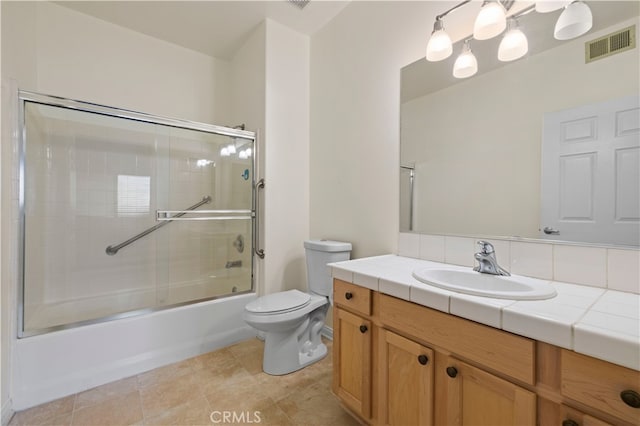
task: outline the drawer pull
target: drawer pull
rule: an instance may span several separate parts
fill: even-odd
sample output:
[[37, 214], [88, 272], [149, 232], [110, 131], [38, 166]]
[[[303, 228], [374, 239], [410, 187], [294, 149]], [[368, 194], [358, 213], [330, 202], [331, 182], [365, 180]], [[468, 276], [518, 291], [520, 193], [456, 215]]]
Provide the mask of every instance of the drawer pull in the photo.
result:
[[348, 300], [352, 299], [353, 295], [351, 292], [346, 292], [345, 295], [345, 299]]
[[418, 356], [418, 362], [422, 365], [426, 365], [428, 362], [428, 357], [425, 355], [422, 354]]
[[458, 372], [456, 368], [454, 367], [447, 367], [446, 370], [447, 375], [452, 378], [454, 378], [457, 376]]
[[562, 426], [579, 426], [579, 425], [576, 421], [569, 419], [562, 421]]
[[640, 394], [637, 392], [633, 390], [625, 390], [620, 393], [620, 396], [623, 402], [627, 405], [633, 408], [640, 408]]
[[365, 333], [366, 333], [368, 329], [366, 325], [361, 325], [359, 328], [360, 332], [364, 334]]

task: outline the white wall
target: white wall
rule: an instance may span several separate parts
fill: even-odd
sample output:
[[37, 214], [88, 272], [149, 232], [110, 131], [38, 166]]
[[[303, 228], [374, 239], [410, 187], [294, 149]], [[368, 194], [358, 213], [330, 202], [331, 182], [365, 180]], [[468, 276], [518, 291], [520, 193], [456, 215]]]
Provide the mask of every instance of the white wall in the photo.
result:
[[[232, 92], [236, 95], [231, 98], [231, 113], [233, 126], [245, 123], [247, 130], [257, 131], [258, 136], [257, 146], [259, 153], [259, 161], [256, 172], [256, 180], [264, 176], [264, 157], [265, 145], [264, 130], [265, 126], [266, 90], [265, 68], [266, 60], [266, 23], [262, 23], [253, 32], [244, 44], [235, 54], [231, 62], [231, 84]], [[271, 259], [261, 260], [255, 255], [254, 264], [257, 290], [262, 293], [265, 287], [264, 274], [265, 262]], [[260, 212], [260, 224], [265, 224], [264, 207]], [[260, 241], [264, 241], [264, 226], [260, 226]], [[260, 193], [261, 198], [260, 206], [264, 206], [264, 194]]]
[[265, 248], [264, 293], [294, 288], [306, 290], [306, 270], [303, 243], [309, 236], [309, 59], [310, 51], [309, 38], [271, 20], [267, 20], [266, 81], [266, 118], [264, 158], [265, 164]]
[[[454, 2], [359, 2], [351, 2], [332, 22], [312, 36], [311, 65], [311, 99], [310, 230], [312, 235], [353, 242], [354, 247], [352, 258], [394, 252], [397, 246], [398, 214], [399, 118], [400, 69], [424, 55], [428, 35], [430, 34], [435, 16], [450, 7]], [[469, 27], [457, 26], [456, 21], [470, 20], [475, 10], [462, 8], [447, 25], [454, 40], [469, 33]]]
[[584, 42], [639, 23], [634, 19], [579, 38], [555, 48], [526, 58], [490, 72], [461, 82], [432, 94], [411, 100], [402, 106], [402, 163], [415, 162], [416, 170], [415, 189], [414, 229], [425, 233], [539, 237], [541, 146], [544, 113], [639, 93], [639, 69], [638, 48], [587, 64], [584, 60]]
[[[4, 301], [6, 297], [4, 294], [4, 287], [0, 285], [0, 423], [2, 426], [9, 422], [10, 410], [9, 388], [8, 371], [4, 370], [9, 364], [8, 349], [9, 351], [9, 329], [6, 314], [9, 310], [4, 308]], [[3, 154], [0, 148], [0, 201], [4, 190], [3, 184], [4, 182], [2, 172], [2, 162]], [[0, 284], [2, 283], [2, 245], [0, 243]], [[2, 44], [2, 37], [1, 35], [2, 9], [0, 6], [0, 47]], [[1, 202], [0, 204], [0, 241], [2, 241], [2, 229], [1, 222], [2, 218], [1, 209]], [[2, 140], [3, 131], [2, 120], [0, 120], [0, 140]], [[2, 59], [0, 54], [0, 70], [2, 66]], [[0, 106], [0, 117], [2, 108]]]

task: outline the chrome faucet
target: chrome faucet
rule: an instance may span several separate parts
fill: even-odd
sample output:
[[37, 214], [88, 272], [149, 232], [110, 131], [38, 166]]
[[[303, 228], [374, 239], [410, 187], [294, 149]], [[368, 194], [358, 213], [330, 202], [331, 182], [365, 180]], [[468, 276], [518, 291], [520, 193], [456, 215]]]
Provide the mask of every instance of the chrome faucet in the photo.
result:
[[474, 271], [495, 275], [511, 276], [510, 273], [503, 268], [499, 266], [495, 254], [495, 250], [492, 244], [485, 241], [480, 240], [476, 243], [480, 246], [480, 252], [475, 253], [474, 257], [478, 262], [478, 266], [474, 267]]

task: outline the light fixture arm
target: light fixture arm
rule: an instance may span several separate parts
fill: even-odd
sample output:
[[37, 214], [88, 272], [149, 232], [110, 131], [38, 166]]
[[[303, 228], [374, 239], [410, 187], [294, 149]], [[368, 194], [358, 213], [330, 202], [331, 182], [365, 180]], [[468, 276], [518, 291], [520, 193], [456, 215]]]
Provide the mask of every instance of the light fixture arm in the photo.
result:
[[444, 17], [455, 10], [468, 3], [472, 1], [473, 0], [465, 0], [460, 3], [454, 6], [448, 10], [436, 16], [436, 21], [439, 21]]

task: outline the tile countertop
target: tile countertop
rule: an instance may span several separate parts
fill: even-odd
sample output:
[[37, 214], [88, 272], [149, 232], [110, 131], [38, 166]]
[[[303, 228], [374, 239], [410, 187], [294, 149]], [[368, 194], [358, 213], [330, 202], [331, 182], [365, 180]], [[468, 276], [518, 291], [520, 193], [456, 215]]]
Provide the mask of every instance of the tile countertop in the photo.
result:
[[452, 265], [392, 255], [385, 255], [329, 264], [333, 277], [386, 294], [520, 335], [568, 349], [640, 371], [640, 295], [580, 285], [551, 281], [558, 293], [555, 298], [536, 301], [520, 301], [473, 296], [445, 290], [420, 282], [411, 275], [414, 269], [428, 267], [459, 267]]

